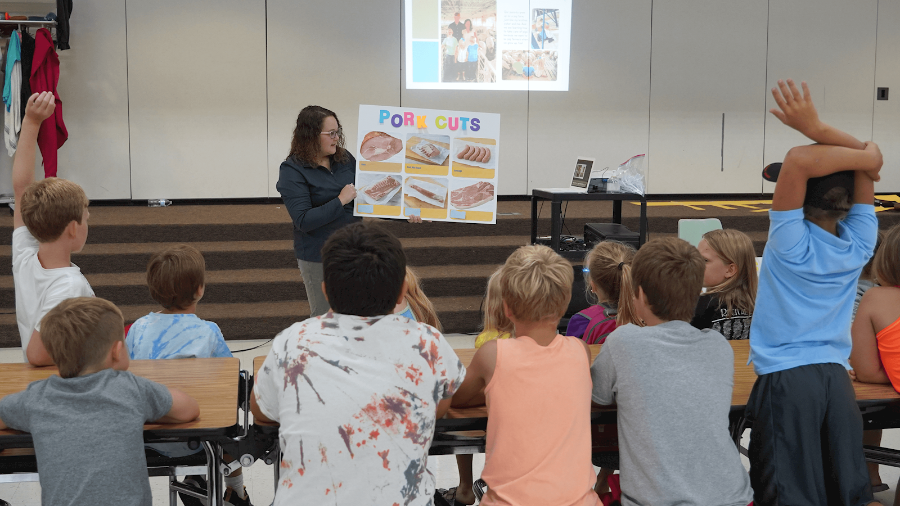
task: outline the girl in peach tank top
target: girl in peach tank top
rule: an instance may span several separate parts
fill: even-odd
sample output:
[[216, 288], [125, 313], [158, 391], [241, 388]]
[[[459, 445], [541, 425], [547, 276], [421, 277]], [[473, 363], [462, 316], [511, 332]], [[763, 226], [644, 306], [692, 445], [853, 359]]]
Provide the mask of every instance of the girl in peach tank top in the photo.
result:
[[482, 477], [488, 485], [488, 490], [481, 502], [484, 506], [537, 504], [600, 506], [600, 501], [593, 488], [596, 479], [591, 462], [590, 410], [592, 385], [585, 347], [578, 338], [557, 335], [546, 347], [525, 336], [496, 342], [496, 364], [493, 375], [484, 390], [488, 414], [486, 462]]
[[895, 390], [900, 391], [900, 318], [899, 318], [876, 334], [876, 339], [883, 367], [886, 374]]
[[[883, 237], [871, 262], [872, 275], [881, 286], [875, 286], [866, 290], [861, 299], [851, 328], [852, 346], [849, 361], [852, 368], [850, 372], [852, 378], [858, 382], [890, 384], [900, 393], [900, 225], [894, 225]], [[863, 445], [880, 446], [882, 430], [864, 430]], [[877, 464], [869, 463], [870, 480], [874, 488], [883, 488]]]

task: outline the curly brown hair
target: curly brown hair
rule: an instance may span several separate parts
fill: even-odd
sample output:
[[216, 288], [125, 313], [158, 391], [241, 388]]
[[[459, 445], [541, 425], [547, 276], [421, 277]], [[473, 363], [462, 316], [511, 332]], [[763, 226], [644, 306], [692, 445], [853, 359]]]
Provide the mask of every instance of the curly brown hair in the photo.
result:
[[[333, 116], [338, 124], [338, 130], [342, 131], [341, 122], [334, 112], [319, 106], [311, 105], [304, 108], [299, 112], [293, 134], [289, 156], [302, 161], [316, 166], [320, 151], [320, 138], [325, 118]], [[342, 162], [347, 161], [348, 155], [344, 146], [345, 140], [342, 132], [337, 141], [336, 153], [330, 157], [333, 162]]]

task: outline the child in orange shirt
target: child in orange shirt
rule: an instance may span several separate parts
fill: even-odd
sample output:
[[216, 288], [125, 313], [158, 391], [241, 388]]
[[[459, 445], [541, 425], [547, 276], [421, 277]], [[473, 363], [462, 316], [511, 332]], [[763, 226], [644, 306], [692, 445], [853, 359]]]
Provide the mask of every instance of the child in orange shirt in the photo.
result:
[[511, 255], [500, 272], [500, 283], [504, 312], [513, 325], [516, 339], [487, 341], [476, 353], [462, 385], [453, 398], [452, 405], [460, 407], [486, 403], [488, 408], [486, 463], [482, 476], [489, 488], [480, 503], [486, 506], [502, 504], [531, 505], [557, 504], [599, 506], [599, 499], [593, 488], [595, 477], [590, 460], [590, 403], [592, 383], [589, 372], [590, 351], [585, 342], [573, 337], [558, 335], [556, 328], [569, 303], [573, 278], [571, 264], [546, 246], [523, 246]]

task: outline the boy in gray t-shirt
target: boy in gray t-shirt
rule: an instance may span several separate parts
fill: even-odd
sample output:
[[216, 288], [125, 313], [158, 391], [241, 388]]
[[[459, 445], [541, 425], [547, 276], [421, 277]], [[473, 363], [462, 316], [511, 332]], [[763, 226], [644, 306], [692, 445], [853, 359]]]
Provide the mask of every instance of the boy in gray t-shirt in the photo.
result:
[[696, 249], [682, 239], [666, 238], [648, 242], [636, 254], [631, 267], [637, 313], [647, 325], [643, 328], [630, 324], [618, 328], [610, 334], [591, 368], [594, 402], [604, 405], [617, 404], [622, 505], [646, 504], [723, 505], [745, 506], [753, 500], [750, 482], [727, 428], [732, 395], [734, 361], [731, 347], [721, 334], [709, 329], [699, 330], [689, 325], [703, 284], [705, 261]]
[[115, 305], [103, 299], [83, 297], [67, 299], [48, 312], [41, 322], [41, 337], [48, 352], [59, 368], [59, 375], [31, 383], [25, 391], [0, 399], [0, 426], [30, 432], [33, 438], [44, 505], [152, 505], [152, 500], [143, 445], [143, 424], [149, 421], [176, 423], [191, 421], [200, 414], [195, 400], [186, 394], [127, 372], [129, 360], [124, 341], [122, 314]]

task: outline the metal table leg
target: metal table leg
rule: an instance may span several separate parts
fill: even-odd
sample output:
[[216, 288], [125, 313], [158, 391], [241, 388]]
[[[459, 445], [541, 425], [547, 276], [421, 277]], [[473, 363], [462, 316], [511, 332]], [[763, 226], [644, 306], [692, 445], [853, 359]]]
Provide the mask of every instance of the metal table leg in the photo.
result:
[[223, 484], [221, 467], [223, 459], [221, 446], [214, 442], [204, 440], [203, 444], [207, 457], [208, 474], [207, 477], [207, 491], [208, 505], [223, 506], [224, 496]]
[[622, 224], [622, 200], [614, 200], [613, 203], [613, 218], [612, 216], [613, 223]]
[[558, 253], [560, 249], [561, 221], [561, 201], [554, 199], [551, 203], [551, 248], [553, 251]]

